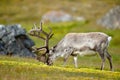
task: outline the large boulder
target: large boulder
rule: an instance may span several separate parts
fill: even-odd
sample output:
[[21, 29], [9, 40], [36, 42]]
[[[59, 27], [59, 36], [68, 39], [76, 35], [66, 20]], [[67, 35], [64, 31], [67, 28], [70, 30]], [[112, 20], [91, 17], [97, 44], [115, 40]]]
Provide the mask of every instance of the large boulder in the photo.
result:
[[0, 25], [0, 34], [1, 32], [0, 37], [0, 54], [4, 55], [8, 55], [9, 54], [13, 56], [26, 57], [36, 57], [36, 53], [35, 55], [31, 50], [31, 48], [35, 45], [34, 41], [30, 39], [25, 30], [25, 29], [22, 28], [21, 25], [17, 24], [13, 25], [7, 25], [9, 26]]
[[105, 14], [102, 18], [97, 21], [97, 23], [103, 26], [104, 27], [112, 29], [120, 28], [120, 6], [117, 6], [113, 8]]
[[72, 21], [73, 19], [73, 17], [69, 14], [63, 11], [50, 11], [46, 13], [42, 16], [42, 20], [45, 22], [47, 21], [50, 22], [59, 22]]

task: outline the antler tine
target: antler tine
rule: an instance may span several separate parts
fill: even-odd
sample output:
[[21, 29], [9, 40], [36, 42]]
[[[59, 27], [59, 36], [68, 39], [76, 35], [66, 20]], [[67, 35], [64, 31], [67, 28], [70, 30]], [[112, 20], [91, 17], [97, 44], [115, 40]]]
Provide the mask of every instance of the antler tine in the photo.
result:
[[40, 31], [45, 35], [50, 35], [48, 33], [43, 30], [42, 25], [43, 24], [41, 20], [40, 23]]
[[32, 28], [28, 33], [31, 35], [31, 33], [35, 32], [34, 31], [34, 29], [35, 23], [34, 26]]
[[42, 32], [42, 21], [40, 21], [40, 29]]
[[34, 24], [34, 29], [37, 30], [37, 27], [35, 23]]
[[31, 31], [30, 29], [29, 34], [34, 31], [33, 30], [33, 28], [34, 30], [33, 26]]
[[52, 29], [51, 27], [48, 27], [50, 31], [49, 34], [49, 39], [53, 36]]

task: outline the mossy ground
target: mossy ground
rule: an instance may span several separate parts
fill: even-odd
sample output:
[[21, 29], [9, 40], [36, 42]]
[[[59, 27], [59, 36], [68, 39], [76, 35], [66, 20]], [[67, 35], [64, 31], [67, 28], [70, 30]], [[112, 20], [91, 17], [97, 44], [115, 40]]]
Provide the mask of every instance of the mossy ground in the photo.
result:
[[7, 57], [4, 56], [0, 57], [0, 80], [22, 80], [20, 79], [25, 80], [81, 80], [79, 79], [86, 80], [104, 80], [108, 79], [113, 80], [119, 80], [120, 78], [120, 72], [113, 72], [105, 70], [102, 71], [97, 69], [89, 68], [76, 68], [78, 69], [71, 67], [67, 66], [69, 67], [52, 66], [48, 66], [33, 59], [28, 59], [13, 57]]

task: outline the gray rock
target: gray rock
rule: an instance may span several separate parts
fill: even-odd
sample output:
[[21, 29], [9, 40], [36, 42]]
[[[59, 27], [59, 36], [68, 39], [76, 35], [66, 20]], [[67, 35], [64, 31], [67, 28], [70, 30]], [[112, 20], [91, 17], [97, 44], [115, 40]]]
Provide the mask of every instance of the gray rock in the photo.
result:
[[42, 21], [47, 22], [45, 21], [54, 22], [59, 22], [72, 21], [73, 19], [73, 17], [69, 14], [63, 11], [50, 11], [46, 13], [42, 16]]
[[117, 6], [113, 8], [100, 19], [97, 21], [97, 24], [99, 24], [103, 26], [104, 27], [112, 29], [120, 28], [120, 6]]
[[27, 36], [25, 29], [22, 28], [21, 25], [15, 24], [17, 25], [7, 25], [9, 26], [0, 25], [0, 54], [3, 55], [11, 54], [12, 56], [27, 57], [36, 57], [36, 56], [31, 50], [32, 46], [36, 45], [35, 44], [29, 37], [30, 36]]

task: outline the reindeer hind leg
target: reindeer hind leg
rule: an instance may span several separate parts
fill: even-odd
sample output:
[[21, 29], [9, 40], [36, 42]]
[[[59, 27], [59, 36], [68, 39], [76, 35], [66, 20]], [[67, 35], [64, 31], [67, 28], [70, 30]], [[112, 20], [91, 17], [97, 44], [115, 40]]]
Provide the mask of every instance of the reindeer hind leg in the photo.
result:
[[112, 59], [110, 54], [109, 54], [107, 50], [106, 51], [106, 56], [109, 62], [110, 66], [110, 70], [113, 71]]
[[99, 51], [98, 49], [98, 52], [102, 60], [101, 66], [101, 70], [105, 69], [104, 68], [105, 58], [104, 51], [100, 49]]

